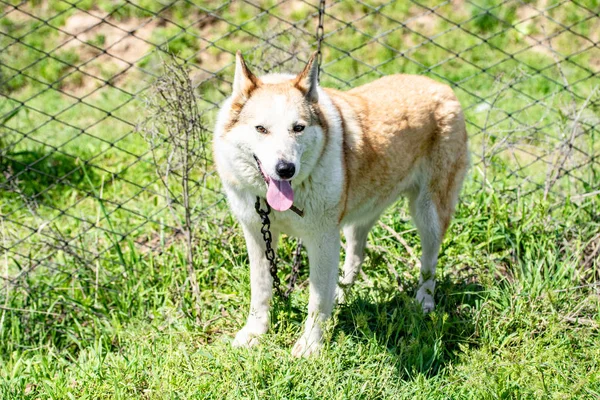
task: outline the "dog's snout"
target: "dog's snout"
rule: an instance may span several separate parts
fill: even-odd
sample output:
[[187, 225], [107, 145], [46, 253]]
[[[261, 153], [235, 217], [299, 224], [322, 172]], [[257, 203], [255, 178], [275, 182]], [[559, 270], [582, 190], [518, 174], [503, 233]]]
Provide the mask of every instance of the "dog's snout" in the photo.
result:
[[295, 167], [294, 163], [286, 162], [288, 161], [279, 160], [276, 166], [276, 171], [280, 178], [284, 179], [288, 179], [292, 178], [295, 172]]

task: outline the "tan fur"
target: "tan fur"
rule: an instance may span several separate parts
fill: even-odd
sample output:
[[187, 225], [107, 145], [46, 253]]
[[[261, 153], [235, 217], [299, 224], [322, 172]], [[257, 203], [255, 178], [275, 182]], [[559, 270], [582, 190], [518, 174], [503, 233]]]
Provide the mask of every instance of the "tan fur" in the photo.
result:
[[374, 196], [385, 199], [394, 194], [395, 183], [408, 177], [418, 160], [427, 158], [434, 170], [431, 189], [436, 205], [444, 212], [440, 216], [445, 231], [455, 205], [445, 204], [443, 199], [454, 188], [457, 175], [464, 175], [467, 165], [467, 135], [459, 102], [449, 87], [425, 77], [406, 75], [392, 75], [345, 92], [329, 89], [325, 89], [342, 115], [344, 129], [344, 151], [347, 193], [342, 200], [343, 205], [340, 219], [361, 206], [367, 200], [372, 200]]
[[[308, 252], [310, 275], [308, 313], [303, 334], [293, 347], [292, 355], [307, 356], [318, 351], [323, 339], [322, 325], [330, 316], [335, 298], [344, 302], [346, 288], [350, 287], [360, 270], [369, 231], [381, 214], [401, 195], [408, 197], [411, 215], [421, 238], [422, 251], [419, 284], [415, 297], [426, 313], [434, 308], [435, 271], [442, 239], [448, 227], [468, 165], [467, 137], [464, 118], [459, 102], [449, 87], [425, 77], [406, 75], [391, 75], [348, 91], [318, 88], [315, 54], [299, 75], [272, 74], [257, 78], [249, 70], [238, 51], [232, 96], [225, 103], [219, 115], [215, 131], [215, 162], [233, 211], [241, 222], [248, 247], [251, 272], [251, 304], [247, 323], [236, 335], [233, 346], [252, 346], [268, 328], [269, 301], [272, 293], [272, 281], [259, 219], [253, 207], [257, 197], [265, 197], [265, 175], [268, 184], [289, 178], [294, 192], [293, 203], [306, 211], [302, 218], [285, 208], [278, 208], [278, 200], [268, 200], [276, 211], [269, 216], [275, 245], [280, 232], [301, 237]], [[346, 239], [346, 256], [340, 277], [338, 273], [341, 229]], [[295, 175], [284, 177], [276, 167], [284, 161], [295, 166]]]

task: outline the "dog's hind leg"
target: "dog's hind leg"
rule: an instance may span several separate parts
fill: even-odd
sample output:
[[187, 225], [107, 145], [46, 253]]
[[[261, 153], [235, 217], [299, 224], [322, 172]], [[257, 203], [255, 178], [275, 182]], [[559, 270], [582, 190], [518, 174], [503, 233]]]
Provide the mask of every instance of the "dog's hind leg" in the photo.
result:
[[[235, 347], [249, 347], [258, 343], [258, 337], [267, 332], [269, 320], [269, 308], [273, 290], [273, 281], [269, 271], [270, 266], [265, 254], [265, 243], [261, 233], [259, 225], [253, 226], [247, 226], [242, 223], [243, 230], [247, 246], [250, 265], [251, 295], [250, 309], [246, 324], [237, 334], [232, 344]], [[271, 228], [272, 238], [272, 249], [276, 251], [279, 234]]]
[[433, 310], [434, 306], [435, 272], [440, 246], [453, 214], [468, 165], [468, 159], [467, 138], [463, 115], [458, 102], [452, 94], [450, 99], [439, 104], [435, 114], [438, 126], [436, 140], [432, 143], [429, 155], [425, 161], [427, 167], [420, 185], [409, 196], [411, 213], [420, 235], [422, 246], [421, 268], [419, 282], [419, 286], [416, 297], [425, 312]]
[[422, 250], [419, 286], [416, 296], [417, 301], [422, 304], [423, 310], [427, 312], [432, 311], [434, 306], [435, 272], [440, 246], [455, 209], [460, 189], [466, 170], [468, 156], [466, 152], [452, 164], [452, 168], [437, 169], [438, 174], [409, 195], [411, 215], [421, 238]]
[[422, 305], [424, 312], [431, 312], [434, 308], [435, 270], [437, 263], [439, 250], [443, 236], [442, 226], [436, 206], [432, 200], [427, 188], [422, 188], [410, 196], [409, 195], [411, 215], [416, 226], [421, 240], [422, 248], [421, 264], [419, 282], [419, 287], [416, 296], [417, 301]]
[[366, 245], [368, 235], [377, 218], [367, 222], [355, 223], [344, 227], [343, 230], [346, 241], [346, 254], [341, 277], [337, 291], [337, 302], [341, 304], [345, 302], [345, 290], [352, 286], [361, 268], [362, 263], [364, 260], [364, 252]]

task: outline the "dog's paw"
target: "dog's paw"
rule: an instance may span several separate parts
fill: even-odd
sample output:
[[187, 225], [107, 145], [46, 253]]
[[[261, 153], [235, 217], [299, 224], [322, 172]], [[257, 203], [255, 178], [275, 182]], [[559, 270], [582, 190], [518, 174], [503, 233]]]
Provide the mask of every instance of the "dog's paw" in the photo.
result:
[[236, 335], [231, 345], [236, 348], [243, 347], [247, 347], [247, 348], [255, 346], [259, 343], [259, 336], [265, 332], [259, 332], [250, 329], [246, 326], [239, 331]]
[[295, 357], [302, 357], [307, 358], [312, 355], [315, 355], [319, 353], [322, 346], [322, 340], [320, 335], [307, 335], [303, 334], [300, 338], [295, 344], [293, 348], [291, 354]]
[[424, 313], [428, 313], [434, 310], [435, 307], [433, 295], [430, 293], [430, 289], [422, 287], [418, 291], [416, 297], [417, 302], [421, 304]]

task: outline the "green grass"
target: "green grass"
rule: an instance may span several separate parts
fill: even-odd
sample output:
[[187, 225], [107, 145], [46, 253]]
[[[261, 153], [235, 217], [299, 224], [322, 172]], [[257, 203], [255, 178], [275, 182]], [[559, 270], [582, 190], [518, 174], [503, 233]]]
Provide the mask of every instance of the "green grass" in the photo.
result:
[[[569, 218], [548, 212], [546, 203], [529, 199], [517, 204], [503, 204], [493, 191], [464, 199], [445, 244], [438, 274], [437, 311], [424, 317], [412, 300], [417, 276], [413, 261], [399, 262], [408, 259], [407, 251], [379, 226], [369, 239], [378, 249], [371, 249], [364, 269], [373, 287], [362, 280], [353, 290], [348, 305], [338, 308], [328, 334], [328, 345], [320, 356], [309, 360], [294, 360], [289, 349], [299, 334], [307, 300], [306, 290], [295, 291], [290, 306], [276, 305], [272, 330], [257, 349], [246, 350], [232, 349], [228, 343], [243, 322], [249, 299], [248, 275], [242, 241], [237, 234], [229, 244], [214, 231], [213, 240], [224, 244], [199, 245], [198, 252], [208, 257], [197, 266], [202, 289], [202, 324], [196, 326], [189, 314], [189, 296], [184, 287], [185, 275], [180, 245], [172, 246], [164, 255], [140, 258], [132, 267], [132, 278], [115, 281], [113, 293], [100, 291], [97, 302], [108, 309], [104, 314], [89, 303], [80, 316], [56, 306], [48, 311], [65, 315], [66, 327], [53, 316], [31, 313], [28, 327], [16, 325], [23, 316], [9, 312], [7, 339], [3, 343], [2, 391], [7, 399], [19, 396], [67, 398], [70, 393], [79, 398], [183, 397], [222, 398], [258, 397], [291, 398], [375, 398], [380, 397], [433, 398], [594, 398], [600, 394], [598, 325], [600, 321], [595, 270], [583, 270], [580, 259], [600, 224], [587, 214], [592, 201], [580, 208], [569, 204], [562, 210]], [[411, 230], [405, 235], [408, 245], [418, 250], [418, 240], [401, 206], [382, 220], [397, 231]], [[386, 265], [392, 265], [404, 279], [400, 292]], [[286, 244], [278, 254], [289, 263], [290, 247]], [[10, 304], [34, 310], [33, 304]], [[69, 337], [61, 337], [61, 329], [69, 328]], [[75, 322], [86, 323], [75, 329]]]
[[[169, 212], [145, 142], [134, 129], [144, 116], [143, 93], [162, 68], [158, 52], [143, 53], [132, 69], [99, 55], [111, 42], [111, 31], [94, 32], [77, 44], [57, 48], [66, 38], [57, 31], [83, 11], [112, 12], [117, 25], [141, 21], [163, 8], [158, 2], [83, 2], [74, 7], [63, 1], [34, 2], [20, 7], [50, 23], [10, 13], [0, 19], [0, 94], [0, 167], [19, 178], [15, 185], [0, 177], [0, 246], [10, 249], [0, 255], [0, 398], [232, 398], [474, 398], [600, 398], [600, 306], [598, 300], [599, 195], [598, 145], [599, 97], [597, 73], [600, 51], [587, 48], [598, 29], [598, 18], [573, 3], [547, 2], [548, 16], [572, 27], [551, 42], [558, 55], [530, 45], [532, 39], [557, 34], [565, 28], [548, 20], [526, 19], [526, 7], [519, 2], [475, 1], [461, 6], [441, 5], [432, 17], [423, 6], [398, 1], [373, 12], [381, 2], [332, 2], [325, 28], [322, 85], [347, 88], [396, 72], [419, 73], [453, 85], [466, 111], [474, 162], [454, 221], [444, 243], [437, 274], [436, 312], [424, 316], [413, 301], [417, 280], [418, 238], [402, 200], [382, 217], [382, 223], [403, 235], [407, 245], [400, 244], [382, 224], [371, 232], [365, 273], [350, 294], [348, 304], [336, 309], [323, 354], [308, 360], [294, 360], [289, 353], [301, 330], [307, 304], [306, 267], [290, 304], [275, 303], [271, 330], [256, 349], [231, 349], [229, 342], [244, 322], [249, 303], [249, 277], [242, 233], [228, 211], [213, 170], [197, 172], [204, 181], [196, 195], [196, 268], [201, 291], [201, 323], [195, 322], [185, 264], [185, 247], [172, 230], [182, 215]], [[194, 1], [163, 11], [166, 22], [154, 28], [144, 39], [188, 59], [208, 126], [214, 123], [216, 105], [230, 92], [233, 52], [241, 47], [255, 69], [298, 69], [301, 63], [280, 51], [294, 49], [306, 60], [315, 24], [312, 7], [263, 2], [264, 15], [248, 2], [221, 8], [214, 2]], [[278, 253], [282, 279], [289, 273], [295, 240], [283, 239]], [[575, 131], [570, 154], [558, 176], [552, 168], [566, 147], [559, 146]], [[272, 39], [270, 48], [259, 39], [290, 27], [276, 18], [296, 21], [296, 29]], [[220, 18], [197, 23], [210, 10]], [[581, 2], [594, 11], [597, 1]], [[371, 37], [390, 31], [374, 43]], [[6, 286], [6, 277], [19, 277]]]

